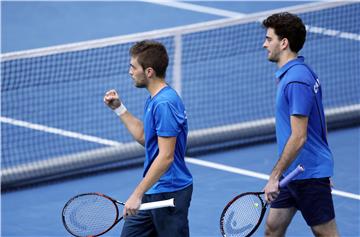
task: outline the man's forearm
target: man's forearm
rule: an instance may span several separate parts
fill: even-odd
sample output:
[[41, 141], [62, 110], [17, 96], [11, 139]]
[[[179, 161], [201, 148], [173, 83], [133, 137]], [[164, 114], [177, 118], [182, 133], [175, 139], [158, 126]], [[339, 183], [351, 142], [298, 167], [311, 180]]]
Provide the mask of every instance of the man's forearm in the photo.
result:
[[142, 197], [142, 195], [156, 183], [164, 173], [168, 170], [172, 163], [174, 159], [174, 157], [167, 156], [160, 154], [155, 158], [155, 159], [148, 171], [146, 175], [140, 183], [136, 188], [134, 192], [134, 194], [138, 197]]
[[306, 140], [307, 139], [301, 136], [296, 136], [292, 134], [288, 140], [288, 141], [281, 155], [272, 172], [270, 178], [272, 178], [278, 180], [281, 176], [283, 172], [287, 169], [294, 160], [302, 148], [305, 143]]
[[143, 123], [129, 112], [127, 111], [119, 117], [135, 140], [139, 143], [144, 146], [145, 142], [144, 131]]

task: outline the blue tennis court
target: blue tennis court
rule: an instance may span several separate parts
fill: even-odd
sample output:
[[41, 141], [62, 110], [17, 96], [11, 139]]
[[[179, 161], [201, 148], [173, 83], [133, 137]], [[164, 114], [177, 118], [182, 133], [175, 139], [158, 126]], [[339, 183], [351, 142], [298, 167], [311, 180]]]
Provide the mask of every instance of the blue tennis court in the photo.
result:
[[[142, 170], [141, 166], [122, 170], [109, 172], [71, 180], [67, 180], [49, 185], [30, 188], [13, 192], [2, 194], [2, 236], [69, 236], [62, 225], [61, 214], [64, 203], [75, 194], [94, 191], [102, 192], [121, 200], [125, 200], [140, 180]], [[190, 159], [188, 165], [194, 177], [194, 193], [189, 215], [191, 236], [202, 237], [220, 236], [219, 227], [219, 220], [221, 212], [226, 203], [239, 193], [251, 190], [261, 190], [265, 184], [265, 180], [236, 173], [221, 169], [217, 166], [221, 164], [235, 169], [239, 168], [264, 174], [268, 174], [276, 159], [276, 147], [275, 143], [270, 143], [225, 151], [204, 156], [194, 157], [195, 161], [205, 161], [204, 164], [195, 164], [194, 160]], [[329, 140], [335, 159], [334, 189], [354, 195], [353, 196], [333, 195], [337, 221], [341, 236], [359, 236], [359, 204], [359, 162], [356, 156], [359, 152], [359, 141], [360, 127], [345, 129], [329, 133]], [[312, 234], [300, 214], [297, 214], [288, 230], [288, 236], [309, 236]], [[106, 236], [120, 236], [120, 225], [109, 232]], [[263, 236], [263, 227], [262, 225], [255, 236]], [[214, 168], [205, 166], [211, 164]]]
[[[106, 48], [106, 60], [111, 66], [94, 63], [102, 60], [104, 53], [101, 48], [81, 53], [73, 59], [71, 54], [61, 53], [38, 58], [6, 61], [4, 67], [13, 63], [16, 70], [4, 75], [9, 79], [2, 82], [1, 109], [2, 143], [2, 169], [41, 160], [120, 145], [133, 141], [129, 135], [102, 103], [103, 92], [110, 88], [119, 88], [128, 107], [136, 116], [141, 117], [142, 105], [147, 92], [134, 89], [127, 74], [128, 66], [127, 55], [121, 57], [131, 44], [126, 43]], [[172, 6], [142, 2], [2, 2], [2, 53], [66, 44], [177, 27], [197, 23], [202, 24], [210, 21], [245, 17], [249, 14], [302, 4], [307, 2], [190, 2], [176, 2]], [[265, 60], [265, 55], [261, 48], [263, 37], [258, 23], [251, 22], [239, 26], [230, 26], [220, 30], [190, 33], [182, 37], [182, 46], [184, 50], [182, 73], [182, 96], [192, 119], [190, 123], [192, 129], [199, 130], [252, 120], [257, 121], [271, 116], [273, 112], [273, 97], [275, 90], [273, 75], [275, 68]], [[227, 149], [219, 149], [209, 153], [194, 153], [186, 160], [194, 177], [194, 193], [189, 215], [191, 236], [200, 237], [220, 236], [219, 227], [219, 218], [224, 205], [233, 197], [241, 192], [261, 190], [265, 184], [264, 175], [269, 174], [277, 159], [276, 144], [269, 138], [267, 143], [244, 146], [229, 145]], [[5, 192], [1, 195], [2, 207], [2, 236], [69, 236], [61, 223], [61, 210], [66, 201], [74, 195], [85, 192], [101, 192], [120, 200], [125, 200], [140, 180], [142, 172], [141, 166], [136, 165], [78, 176]], [[359, 103], [359, 68], [347, 62], [348, 58], [358, 62], [360, 46], [360, 28], [355, 25], [337, 24], [337, 17], [325, 17], [326, 21], [305, 13], [301, 16], [316, 23], [316, 27], [310, 28], [310, 40], [320, 42], [314, 47], [304, 48], [304, 55], [309, 54], [309, 60], [324, 78], [325, 103], [329, 108], [340, 107], [345, 115], [348, 107]], [[359, 160], [360, 128], [355, 121], [350, 128], [332, 130], [329, 134], [329, 142], [335, 158], [334, 197], [337, 222], [341, 236], [360, 236], [360, 202]], [[288, 236], [308, 236], [312, 233], [298, 213], [288, 231]], [[353, 15], [352, 22], [360, 22], [359, 4], [355, 3], [338, 8]], [[169, 55], [176, 56], [176, 48], [171, 38], [165, 36], [160, 39], [169, 49]], [[251, 69], [231, 72], [231, 68], [236, 68], [244, 64], [262, 65]], [[171, 64], [169, 70], [169, 83], [174, 84], [175, 65]], [[19, 61], [33, 63], [34, 68], [18, 67]], [[120, 230], [119, 225], [105, 236], [119, 236]], [[221, 108], [221, 114], [214, 116], [212, 101], [217, 108]], [[324, 15], [338, 15], [336, 10], [324, 10]], [[256, 93], [252, 93], [253, 79], [258, 78]], [[338, 61], [327, 60], [328, 54], [338, 57]], [[238, 95], [239, 84], [244, 87], [242, 96]], [[233, 44], [240, 45], [236, 51], [227, 46]], [[254, 52], [245, 51], [247, 47], [260, 49]], [[262, 225], [255, 236], [263, 236]], [[211, 45], [211, 49], [199, 47], [203, 44]], [[72, 59], [70, 68], [65, 63]], [[341, 32], [336, 34], [322, 29]], [[224, 72], [224, 68], [230, 68], [230, 72]], [[342, 47], [331, 47], [334, 43]], [[338, 79], [326, 81], [328, 77]], [[222, 101], [233, 101], [225, 105]], [[262, 61], [255, 60], [259, 55]], [[331, 71], [327, 68], [339, 68]], [[256, 172], [250, 175], [246, 171]], [[239, 76], [241, 83], [236, 82]], [[265, 74], [269, 78], [261, 78]], [[219, 77], [222, 82], [219, 87]], [[323, 66], [328, 61], [329, 65]]]

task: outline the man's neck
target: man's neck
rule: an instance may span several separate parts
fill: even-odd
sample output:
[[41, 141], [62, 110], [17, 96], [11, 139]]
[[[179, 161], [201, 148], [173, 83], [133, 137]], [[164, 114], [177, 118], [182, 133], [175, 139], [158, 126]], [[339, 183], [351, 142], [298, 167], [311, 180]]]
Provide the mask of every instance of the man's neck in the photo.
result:
[[147, 89], [152, 97], [153, 97], [160, 91], [165, 87], [167, 86], [165, 79], [159, 78], [155, 78], [154, 77], [147, 87]]
[[284, 53], [280, 59], [277, 63], [278, 68], [280, 68], [290, 61], [297, 58], [298, 54], [296, 53], [291, 52], [287, 53]]

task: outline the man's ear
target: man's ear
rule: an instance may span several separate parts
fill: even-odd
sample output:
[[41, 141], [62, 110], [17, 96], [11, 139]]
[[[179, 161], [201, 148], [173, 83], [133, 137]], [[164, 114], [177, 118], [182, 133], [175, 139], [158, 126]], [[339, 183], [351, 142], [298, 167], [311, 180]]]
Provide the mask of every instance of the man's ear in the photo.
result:
[[289, 42], [287, 38], [283, 38], [280, 42], [280, 45], [281, 49], [287, 49], [289, 46]]
[[145, 69], [145, 73], [147, 77], [147, 78], [151, 78], [155, 76], [155, 72], [153, 68], [149, 67]]

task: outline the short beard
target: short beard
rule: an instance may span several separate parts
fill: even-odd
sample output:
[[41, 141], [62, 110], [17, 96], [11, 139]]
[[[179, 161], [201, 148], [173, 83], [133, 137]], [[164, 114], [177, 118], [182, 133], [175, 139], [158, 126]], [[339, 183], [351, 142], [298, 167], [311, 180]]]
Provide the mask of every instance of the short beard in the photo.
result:
[[147, 88], [148, 84], [148, 79], [145, 74], [144, 72], [143, 76], [143, 80], [142, 80], [138, 83], [135, 82], [135, 86], [138, 88]]
[[148, 87], [144, 84], [136, 84], [134, 85], [138, 88], [145, 88]]
[[269, 61], [271, 62], [278, 63], [279, 59], [279, 54], [275, 54], [277, 55], [273, 55], [273, 56], [268, 58]]
[[267, 59], [271, 62], [277, 63], [278, 61], [278, 59], [273, 58], [269, 58]]

